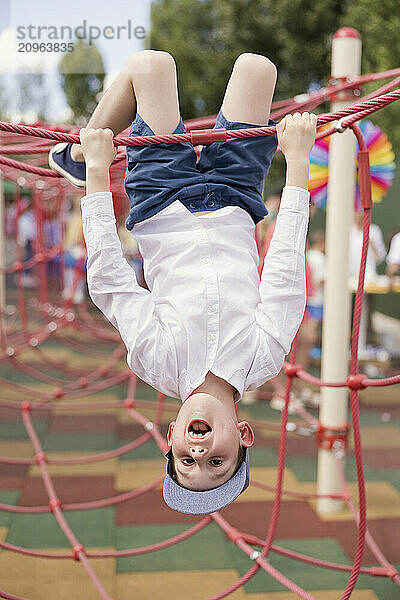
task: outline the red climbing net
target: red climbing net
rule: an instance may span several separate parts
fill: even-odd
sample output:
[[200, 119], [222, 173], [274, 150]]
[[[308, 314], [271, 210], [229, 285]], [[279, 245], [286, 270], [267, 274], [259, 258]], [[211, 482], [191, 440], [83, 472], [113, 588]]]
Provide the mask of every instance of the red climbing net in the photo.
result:
[[[370, 379], [359, 372], [357, 353], [372, 205], [370, 183], [369, 156], [357, 121], [399, 99], [400, 89], [394, 89], [400, 84], [400, 68], [390, 71], [333, 82], [319, 91], [274, 104], [272, 117], [276, 119], [288, 113], [313, 109], [325, 101], [350, 91], [357, 96], [363, 83], [394, 77], [392, 81], [347, 108], [318, 116], [319, 126], [340, 119], [341, 129], [351, 128], [360, 146], [358, 159], [361, 200], [364, 215], [362, 253], [353, 319], [350, 374], [345, 382], [326, 382], [307, 373], [296, 361], [296, 339], [288, 362], [284, 366], [287, 377], [281, 424], [265, 421], [259, 423], [262, 427], [280, 430], [277, 478], [274, 488], [253, 480], [251, 485], [275, 493], [271, 517], [265, 539], [237, 530], [219, 512], [208, 515], [181, 534], [152, 545], [119, 551], [91, 552], [84, 547], [65, 519], [64, 512], [111, 506], [136, 498], [158, 487], [162, 477], [139, 489], [99, 500], [66, 504], [58, 495], [49, 472], [48, 465], [79, 465], [93, 463], [123, 455], [153, 438], [163, 455], [168, 447], [160, 432], [161, 419], [166, 411], [176, 410], [176, 406], [159, 393], [158, 402], [144, 402], [136, 399], [136, 376], [119, 363], [125, 352], [118, 336], [100, 317], [91, 315], [83, 302], [73, 307], [71, 299], [61, 303], [51, 303], [46, 264], [58, 258], [63, 267], [64, 253], [62, 242], [48, 249], [43, 244], [43, 202], [52, 196], [61, 201], [69, 185], [54, 172], [41, 166], [53, 140], [78, 142], [77, 129], [38, 123], [33, 126], [0, 123], [0, 163], [3, 177], [16, 183], [15, 202], [17, 220], [23, 209], [21, 186], [32, 188], [37, 234], [33, 255], [29, 261], [23, 261], [21, 249], [17, 243], [17, 260], [3, 271], [17, 279], [17, 303], [6, 307], [0, 316], [0, 362], [51, 386], [51, 390], [45, 393], [1, 376], [2, 387], [24, 396], [24, 401], [0, 400], [0, 408], [20, 412], [28, 436], [34, 449], [34, 458], [15, 458], [0, 456], [0, 465], [38, 465], [49, 500], [45, 506], [27, 506], [0, 504], [0, 510], [12, 513], [52, 513], [71, 546], [71, 551], [63, 554], [39, 551], [0, 541], [0, 548], [24, 555], [52, 559], [72, 559], [80, 562], [103, 600], [112, 600], [91, 565], [88, 559], [133, 556], [153, 552], [185, 540], [213, 522], [255, 563], [237, 582], [207, 600], [221, 600], [250, 580], [259, 569], [263, 569], [288, 589], [306, 600], [317, 600], [267, 561], [270, 551], [313, 565], [349, 573], [349, 579], [340, 600], [347, 600], [351, 595], [360, 573], [389, 578], [400, 586], [400, 576], [377, 545], [367, 528], [365, 489], [360, 431], [358, 391], [367, 388], [400, 384], [400, 375], [382, 379]], [[297, 409], [302, 421], [292, 425], [299, 434], [302, 429], [314, 434], [318, 445], [334, 453], [342, 485], [341, 493], [321, 495], [301, 493], [283, 488], [288, 422], [288, 410], [292, 384], [295, 376], [313, 385], [349, 388], [360, 507], [357, 511], [345, 479], [343, 458], [349, 429], [348, 423], [339, 429], [328, 429], [303, 407]], [[345, 500], [357, 524], [357, 546], [352, 566], [314, 558], [273, 544], [283, 496], [310, 498], [326, 497]], [[46, 414], [56, 405], [58, 411], [121, 408], [135, 422], [143, 427], [143, 434], [127, 444], [111, 451], [75, 458], [55, 458], [45, 453], [35, 428], [31, 413]], [[196, 145], [229, 139], [273, 134], [275, 127], [240, 130], [193, 130], [194, 127], [211, 127], [216, 117], [187, 121], [188, 134], [137, 137], [117, 136], [114, 145], [165, 143], [189, 141]], [[50, 339], [94, 359], [100, 365], [92, 370], [56, 360], [42, 344]], [[74, 398], [87, 396], [123, 382], [128, 384], [125, 401], [71, 402]], [[35, 266], [39, 274], [39, 295], [27, 301], [22, 280], [24, 271]], [[119, 183], [122, 179], [124, 153], [120, 148], [111, 169], [115, 202], [124, 195]], [[366, 544], [380, 566], [362, 567], [362, 557]], [[23, 353], [28, 349], [36, 353], [39, 367], [24, 363]], [[81, 260], [75, 266], [74, 288], [84, 275]], [[155, 409], [155, 419], [151, 421], [140, 412], [143, 407]], [[0, 597], [11, 600], [28, 600], [1, 590]], [[29, 163], [8, 158], [4, 155], [32, 156]], [[107, 354], [92, 345], [94, 339], [111, 349]], [[48, 365], [61, 372], [63, 376], [58, 378], [45, 372]], [[324, 137], [339, 131], [335, 126], [318, 135]], [[31, 137], [43, 138], [32, 143]], [[15, 144], [15, 133], [20, 136]]]

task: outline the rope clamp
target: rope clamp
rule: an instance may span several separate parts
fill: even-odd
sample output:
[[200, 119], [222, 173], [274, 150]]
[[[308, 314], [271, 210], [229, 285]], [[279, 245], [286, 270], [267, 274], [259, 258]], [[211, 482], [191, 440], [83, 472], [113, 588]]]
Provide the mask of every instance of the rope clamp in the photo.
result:
[[49, 505], [50, 511], [54, 513], [56, 509], [61, 507], [61, 501], [59, 498], [55, 498], [51, 500], [50, 499]]
[[80, 561], [80, 557], [79, 555], [80, 553], [84, 553], [85, 555], [85, 549], [83, 545], [81, 544], [77, 544], [73, 546], [73, 554], [74, 560], [75, 560], [79, 562]]
[[227, 131], [223, 128], [218, 129], [194, 130], [190, 131], [190, 140], [193, 146], [200, 145], [204, 145], [209, 144], [215, 142], [225, 142], [227, 139]]
[[361, 390], [366, 388], [367, 387], [364, 383], [364, 381], [368, 378], [363, 374], [355, 374], [353, 375], [349, 375], [347, 378], [347, 385], [350, 389], [357, 390]]
[[342, 118], [338, 120], [335, 127], [336, 131], [336, 132], [341, 133], [345, 132], [347, 128], [347, 126], [343, 126], [342, 123], [345, 117], [342, 117]]
[[289, 377], [293, 377], [297, 376], [298, 371], [302, 368], [300, 364], [295, 364], [287, 363], [289, 364], [284, 363], [283, 368], [285, 372], [285, 374]]
[[47, 458], [46, 454], [42, 451], [35, 454], [35, 461], [36, 465], [40, 466], [41, 461], [47, 462]]
[[329, 450], [333, 450], [336, 452], [342, 452], [347, 446], [347, 441], [350, 430], [350, 427], [349, 423], [336, 427], [330, 427], [324, 426], [318, 421], [318, 429], [316, 439], [316, 443], [319, 448]]
[[257, 551], [253, 551], [250, 555], [250, 559], [254, 561], [258, 559], [261, 555], [261, 552]]
[[[337, 91], [334, 88], [329, 94], [329, 99], [331, 102], [338, 101], [354, 100], [355, 97], [359, 97], [361, 94], [362, 88], [361, 84], [355, 84], [350, 88]], [[345, 76], [340, 77], [336, 77], [330, 76], [328, 79], [328, 88], [331, 87], [333, 88], [338, 85], [342, 83], [349, 83], [355, 80], [351, 77]]]
[[132, 399], [128, 398], [127, 397], [124, 401], [124, 404], [125, 408], [129, 409], [132, 408], [133, 410], [134, 406], [134, 401]]

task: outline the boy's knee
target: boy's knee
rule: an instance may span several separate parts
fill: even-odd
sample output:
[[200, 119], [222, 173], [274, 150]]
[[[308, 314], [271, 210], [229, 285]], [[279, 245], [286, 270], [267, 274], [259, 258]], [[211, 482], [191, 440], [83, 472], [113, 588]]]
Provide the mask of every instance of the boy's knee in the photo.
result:
[[246, 52], [248, 53], [242, 53], [236, 60], [235, 65], [235, 69], [239, 69], [243, 70], [248, 74], [254, 74], [258, 76], [276, 76], [277, 71], [276, 67], [273, 62], [266, 57], [262, 55]]
[[149, 50], [143, 50], [131, 55], [128, 59], [123, 70], [129, 71], [131, 73], [160, 71], [165, 72], [166, 69], [175, 70], [175, 61], [171, 54], [163, 51]]

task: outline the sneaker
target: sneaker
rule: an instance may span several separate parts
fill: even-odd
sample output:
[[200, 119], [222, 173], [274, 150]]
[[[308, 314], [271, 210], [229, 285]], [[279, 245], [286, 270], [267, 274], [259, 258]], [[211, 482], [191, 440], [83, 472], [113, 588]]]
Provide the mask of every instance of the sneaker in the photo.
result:
[[74, 161], [71, 156], [71, 149], [72, 143], [67, 143], [63, 142], [55, 145], [49, 152], [49, 166], [69, 181], [73, 186], [80, 188], [86, 188], [86, 167], [85, 162]]

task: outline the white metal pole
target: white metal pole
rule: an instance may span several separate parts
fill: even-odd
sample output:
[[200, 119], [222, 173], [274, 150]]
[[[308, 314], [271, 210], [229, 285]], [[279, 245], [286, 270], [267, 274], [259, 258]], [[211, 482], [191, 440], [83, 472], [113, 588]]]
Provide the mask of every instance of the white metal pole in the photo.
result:
[[[326, 271], [324, 291], [324, 316], [322, 336], [322, 354], [321, 369], [322, 379], [328, 381], [344, 381], [348, 376], [349, 342], [351, 317], [350, 312], [349, 271], [349, 235], [352, 222], [355, 190], [355, 137], [351, 131], [332, 135], [330, 142], [328, 196], [326, 222]], [[360, 74], [361, 60], [361, 40], [357, 30], [345, 26], [337, 31], [332, 40], [332, 78], [349, 77]], [[347, 406], [348, 392], [347, 388], [331, 388], [323, 387], [321, 393], [320, 422], [323, 427], [337, 428], [347, 423]], [[318, 465], [317, 488], [319, 494], [329, 494], [341, 492], [341, 487], [335, 458], [331, 450], [320, 448], [318, 454]], [[321, 498], [316, 505], [320, 513], [327, 514], [342, 511], [343, 504], [341, 500]], [[347, 94], [343, 97], [334, 98], [330, 110], [335, 111], [350, 104], [355, 99]]]
[[3, 184], [2, 175], [0, 171], [0, 314], [3, 315], [3, 312], [6, 306], [6, 297], [5, 274], [4, 269], [6, 265], [5, 246], [5, 205]]

